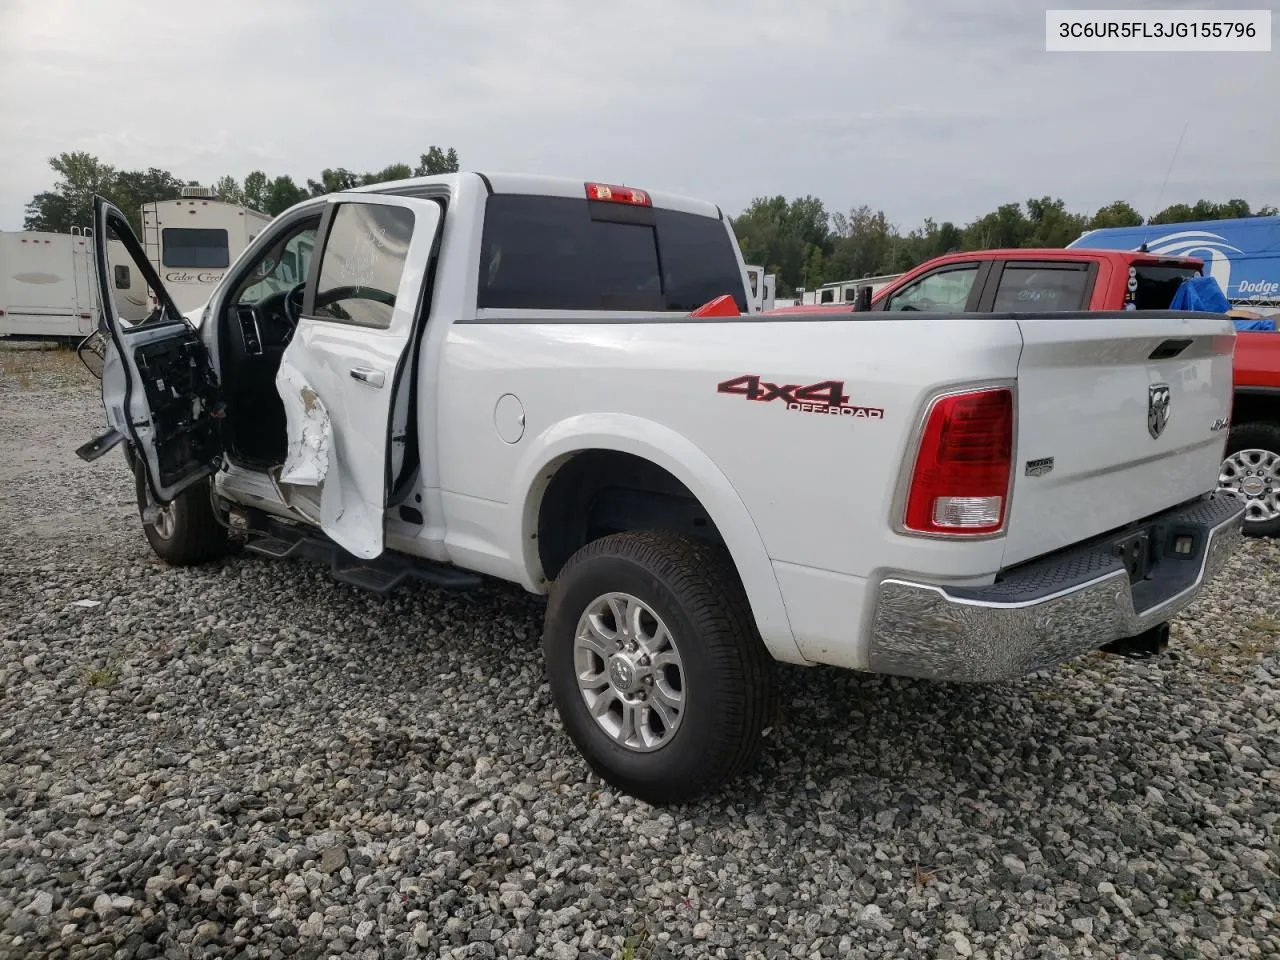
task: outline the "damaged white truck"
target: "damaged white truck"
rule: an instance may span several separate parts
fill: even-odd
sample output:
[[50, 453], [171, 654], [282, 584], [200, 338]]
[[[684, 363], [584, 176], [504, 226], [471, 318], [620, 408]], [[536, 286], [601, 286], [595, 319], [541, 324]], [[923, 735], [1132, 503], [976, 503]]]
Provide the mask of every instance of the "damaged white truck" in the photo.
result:
[[89, 460], [121, 444], [133, 466], [145, 534], [156, 554], [177, 566], [215, 560], [238, 542], [260, 555], [327, 560], [339, 579], [384, 591], [410, 577], [459, 588], [495, 576], [548, 596], [543, 643], [549, 685], [566, 730], [594, 770], [612, 785], [655, 803], [684, 801], [745, 771], [775, 718], [774, 661], [970, 682], [1015, 678], [1095, 649], [1158, 650], [1171, 620], [1223, 566], [1239, 537], [1244, 502], [1215, 493], [1231, 402], [1234, 329], [1228, 317], [1196, 313], [981, 315], [770, 317], [750, 310], [743, 261], [727, 219], [714, 204], [603, 183], [454, 173], [310, 199], [277, 217], [231, 267], [204, 310], [189, 321], [177, 311], [118, 209], [96, 201], [98, 277], [109, 277], [118, 238], [157, 295], [156, 313], [136, 325], [123, 320], [105, 283], [100, 377], [108, 431], [79, 450]]

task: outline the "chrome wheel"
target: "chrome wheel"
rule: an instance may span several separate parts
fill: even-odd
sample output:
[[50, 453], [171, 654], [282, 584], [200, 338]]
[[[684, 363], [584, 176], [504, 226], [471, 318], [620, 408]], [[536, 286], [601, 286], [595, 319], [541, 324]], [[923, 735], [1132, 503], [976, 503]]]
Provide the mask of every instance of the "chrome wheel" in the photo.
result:
[[168, 540], [172, 538], [175, 528], [174, 504], [172, 502], [161, 507], [157, 507], [152, 525], [157, 535], [163, 539]]
[[1280, 518], [1280, 455], [1272, 451], [1260, 449], [1245, 449], [1232, 454], [1222, 464], [1219, 481], [1220, 489], [1229, 490], [1246, 499], [1246, 522], [1265, 522]]
[[574, 664], [578, 687], [588, 709], [598, 726], [618, 744], [636, 752], [655, 751], [669, 742], [679, 728], [686, 707], [683, 664], [673, 637], [659, 616], [646, 603], [627, 593], [608, 593], [590, 603], [578, 621], [574, 643]]

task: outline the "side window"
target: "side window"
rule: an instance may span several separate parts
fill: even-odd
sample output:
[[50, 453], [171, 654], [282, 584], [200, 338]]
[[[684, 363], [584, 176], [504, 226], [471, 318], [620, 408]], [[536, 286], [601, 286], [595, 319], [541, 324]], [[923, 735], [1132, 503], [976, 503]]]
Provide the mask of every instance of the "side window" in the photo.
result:
[[1001, 274], [992, 308], [993, 312], [1050, 312], [1082, 309], [1089, 274], [1085, 265], [1062, 267], [1055, 266], [1007, 263]]
[[834, 303], [835, 293], [834, 289], [826, 289], [821, 291], [820, 298], [821, 303]]
[[126, 265], [122, 264], [118, 264], [113, 267], [114, 284], [116, 289], [127, 290], [131, 287], [131, 279], [130, 268]]
[[414, 212], [406, 208], [367, 203], [341, 203], [335, 210], [322, 255], [311, 315], [319, 319], [383, 329], [390, 327], [414, 225]]
[[963, 311], [977, 276], [979, 264], [974, 263], [951, 269], [941, 270], [926, 276], [904, 288], [889, 299], [884, 309], [890, 311], [951, 312]]

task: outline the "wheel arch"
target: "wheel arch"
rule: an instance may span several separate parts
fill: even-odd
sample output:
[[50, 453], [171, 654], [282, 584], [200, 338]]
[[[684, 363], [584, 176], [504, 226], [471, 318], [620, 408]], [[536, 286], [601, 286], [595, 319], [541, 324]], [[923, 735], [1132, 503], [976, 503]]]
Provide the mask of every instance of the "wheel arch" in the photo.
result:
[[720, 468], [692, 441], [668, 427], [634, 416], [618, 414], [587, 414], [561, 421], [537, 436], [515, 470], [511, 503], [521, 508], [511, 511], [514, 523], [509, 535], [515, 541], [509, 555], [516, 559], [526, 589], [541, 593], [548, 589], [538, 534], [545, 497], [557, 475], [580, 455], [605, 452], [634, 456], [669, 475], [694, 497], [720, 535], [744, 587], [757, 628], [772, 657], [785, 662], [806, 663], [794, 639], [782, 594], [762, 539], [746, 505]]

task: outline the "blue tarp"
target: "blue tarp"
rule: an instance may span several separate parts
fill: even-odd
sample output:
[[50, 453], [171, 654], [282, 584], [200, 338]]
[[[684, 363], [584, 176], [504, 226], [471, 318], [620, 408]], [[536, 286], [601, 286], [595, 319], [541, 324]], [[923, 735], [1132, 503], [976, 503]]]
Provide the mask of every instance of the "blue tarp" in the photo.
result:
[[1237, 331], [1265, 331], [1274, 332], [1276, 329], [1276, 324], [1274, 319], [1268, 317], [1266, 318], [1253, 319], [1241, 318], [1233, 318], [1235, 326]]
[[1231, 309], [1231, 305], [1215, 278], [1211, 276], [1198, 276], [1182, 281], [1171, 302], [1169, 309], [1181, 311], [1198, 311], [1220, 313], [1226, 313]]
[[1102, 229], [1085, 233], [1068, 247], [1122, 250], [1136, 250], [1145, 242], [1150, 253], [1158, 255], [1195, 257], [1205, 263], [1204, 273], [1215, 278], [1230, 301], [1237, 306], [1247, 306], [1251, 300], [1261, 305], [1280, 305], [1280, 216], [1271, 216], [1160, 225]]

